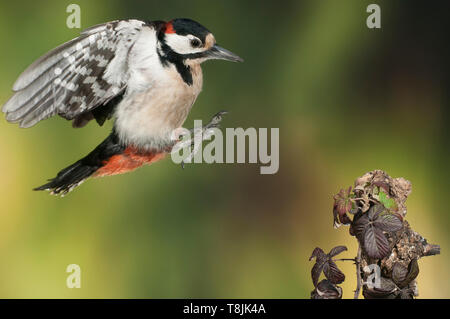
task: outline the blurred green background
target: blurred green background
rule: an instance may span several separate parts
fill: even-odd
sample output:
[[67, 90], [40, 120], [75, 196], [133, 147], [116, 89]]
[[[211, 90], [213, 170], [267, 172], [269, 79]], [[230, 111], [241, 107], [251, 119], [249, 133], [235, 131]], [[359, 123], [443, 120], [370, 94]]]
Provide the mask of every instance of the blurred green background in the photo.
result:
[[[312, 288], [309, 257], [315, 246], [328, 250], [343, 243], [350, 248], [342, 257], [355, 257], [357, 243], [344, 227], [332, 230], [332, 197], [340, 188], [351, 185], [356, 178], [373, 169], [384, 169], [393, 177], [403, 176], [413, 182], [413, 191], [408, 202], [408, 219], [413, 227], [432, 242], [442, 244], [442, 255], [420, 260], [419, 291], [422, 298], [450, 298], [448, 266], [449, 216], [446, 204], [449, 186], [449, 132], [448, 55], [448, 5], [444, 1], [232, 1], [129, 1], [100, 1], [76, 1], [81, 7], [82, 28], [107, 21], [124, 18], [155, 20], [188, 17], [199, 21], [214, 33], [220, 44], [245, 58], [245, 63], [208, 62], [203, 66], [206, 85], [184, 126], [191, 127], [194, 119], [207, 119], [222, 108], [230, 111], [222, 127], [280, 127], [280, 169], [277, 175], [259, 175], [259, 166], [238, 164], [189, 165], [184, 171], [168, 159], [129, 174], [90, 181], [63, 199], [30, 190], [94, 148], [109, 132], [112, 123], [101, 128], [92, 123], [81, 130], [71, 129], [70, 123], [60, 118], [47, 120], [30, 129], [21, 129], [0, 119], [0, 139], [0, 297], [7, 298], [206, 298], [308, 298]], [[80, 30], [66, 28], [66, 8], [72, 1], [16, 1], [0, 3], [0, 105], [9, 98], [14, 81], [27, 65], [52, 48], [76, 36]], [[374, 2], [382, 7], [382, 30], [369, 30], [366, 26], [366, 6]], [[82, 289], [66, 288], [66, 266], [73, 263], [80, 264], [82, 272]], [[352, 297], [355, 281], [354, 267], [350, 262], [341, 265], [348, 278], [343, 286], [346, 298]]]

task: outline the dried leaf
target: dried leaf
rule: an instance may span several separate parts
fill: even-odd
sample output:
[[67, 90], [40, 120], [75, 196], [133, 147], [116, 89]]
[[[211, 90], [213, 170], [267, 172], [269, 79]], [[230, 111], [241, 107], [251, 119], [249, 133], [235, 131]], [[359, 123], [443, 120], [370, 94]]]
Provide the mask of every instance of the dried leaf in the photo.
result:
[[381, 205], [377, 204], [377, 205], [372, 206], [369, 210], [367, 214], [368, 214], [369, 219], [372, 221], [378, 218], [379, 215], [385, 211], [385, 208]]
[[322, 272], [323, 271], [326, 277], [333, 283], [338, 284], [345, 280], [345, 275], [338, 269], [337, 265], [333, 261], [331, 258], [348, 249], [344, 246], [337, 246], [332, 249], [327, 255], [321, 248], [317, 247], [314, 250], [309, 260], [316, 258], [316, 261], [311, 271], [311, 275], [314, 286], [316, 287]]
[[408, 274], [406, 278], [405, 279], [405, 285], [407, 285], [412, 281], [417, 278], [417, 277], [419, 273], [419, 269], [418, 262], [416, 258], [413, 258], [408, 266]]
[[316, 262], [313, 267], [311, 271], [311, 275], [313, 283], [314, 286], [316, 287], [321, 274], [323, 270], [323, 268], [325, 264], [324, 262]]
[[322, 280], [311, 294], [311, 298], [314, 299], [341, 299], [342, 297], [342, 288], [336, 286], [329, 281], [327, 280]]
[[374, 289], [380, 292], [392, 292], [396, 290], [397, 288], [395, 284], [390, 279], [383, 277], [381, 277], [380, 280], [380, 287], [375, 287]]
[[325, 275], [325, 277], [333, 283], [335, 284], [339, 284], [345, 281], [345, 275], [339, 270], [337, 266], [333, 261], [329, 260], [328, 262], [324, 264], [323, 271]]
[[309, 259], [310, 262], [314, 257], [318, 259], [325, 259], [327, 258], [327, 254], [325, 254], [325, 253], [321, 248], [317, 247], [313, 250], [311, 257]]
[[409, 263], [408, 268], [399, 263], [398, 262], [394, 264], [392, 271], [392, 278], [399, 288], [404, 288], [406, 287], [418, 276], [419, 272], [419, 268], [418, 263], [416, 258]]
[[414, 299], [414, 293], [413, 289], [407, 288], [400, 290], [397, 295], [397, 299]]
[[373, 182], [373, 185], [379, 187], [379, 188], [384, 190], [387, 193], [389, 193], [390, 187], [388, 183], [388, 181], [384, 181], [378, 180]]
[[398, 295], [394, 292], [396, 292], [397, 288], [395, 284], [389, 279], [382, 277], [381, 276], [380, 283], [380, 287], [368, 288], [364, 289], [363, 293], [365, 298], [370, 299], [393, 299]]
[[328, 255], [330, 258], [335, 256], [343, 252], [343, 251], [347, 251], [347, 247], [345, 246], [337, 246], [330, 250], [330, 253], [329, 251]]
[[383, 232], [384, 231], [391, 233], [392, 232], [397, 231], [402, 228], [402, 221], [396, 216], [386, 211], [383, 205], [378, 204], [371, 207], [368, 212], [361, 215], [356, 216], [351, 226], [351, 230], [355, 235], [363, 246], [366, 253], [372, 258], [380, 259], [386, 257], [389, 253], [389, 242]]
[[364, 248], [369, 257], [377, 259], [381, 259], [389, 255], [390, 251], [389, 242], [383, 232], [372, 225], [370, 225], [365, 229], [364, 240]]
[[352, 193], [351, 195], [352, 187], [349, 187], [347, 190], [341, 189], [339, 193], [334, 196], [334, 203], [333, 207], [334, 223], [335, 228], [339, 227], [341, 223], [342, 224], [346, 225], [351, 223], [351, 219], [347, 215], [352, 208], [352, 200], [351, 202]]
[[324, 265], [327, 261], [328, 257], [322, 249], [318, 247], [316, 247], [313, 251], [311, 257], [309, 258], [310, 262], [313, 258], [316, 258], [316, 261], [311, 271], [311, 275], [314, 286], [317, 286], [318, 281], [321, 273], [322, 273]]
[[402, 221], [396, 216], [392, 214], [386, 213], [387, 214], [382, 214], [378, 216], [374, 222], [374, 226], [379, 229], [383, 231], [390, 232], [394, 232], [398, 231], [402, 229], [403, 225]]
[[362, 243], [364, 242], [364, 235], [366, 228], [369, 224], [369, 218], [367, 213], [364, 214], [356, 216], [352, 224], [352, 231], [359, 240], [361, 244]]
[[401, 286], [401, 283], [405, 280], [408, 273], [408, 269], [400, 263], [398, 262], [397, 262], [393, 265], [392, 272], [392, 280], [399, 286]]

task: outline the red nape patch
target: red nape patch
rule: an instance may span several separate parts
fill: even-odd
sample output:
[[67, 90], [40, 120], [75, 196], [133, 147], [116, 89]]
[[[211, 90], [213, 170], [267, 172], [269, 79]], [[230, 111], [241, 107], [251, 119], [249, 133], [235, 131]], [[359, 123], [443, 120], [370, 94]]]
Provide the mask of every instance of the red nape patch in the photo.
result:
[[112, 175], [121, 174], [132, 171], [141, 166], [145, 164], [150, 164], [159, 160], [165, 157], [166, 153], [144, 153], [140, 152], [134, 148], [128, 146], [122, 154], [118, 154], [113, 156], [103, 163], [104, 165], [93, 175], [96, 177], [100, 177]]
[[166, 23], [166, 27], [165, 32], [167, 34], [171, 34], [176, 33], [175, 29], [173, 27], [172, 21], [170, 21]]

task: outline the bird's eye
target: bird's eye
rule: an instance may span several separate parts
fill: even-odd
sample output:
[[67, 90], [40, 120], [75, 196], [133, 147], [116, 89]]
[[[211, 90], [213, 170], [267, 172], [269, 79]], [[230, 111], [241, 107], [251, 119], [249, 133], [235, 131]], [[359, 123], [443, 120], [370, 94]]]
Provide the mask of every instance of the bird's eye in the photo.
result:
[[192, 39], [191, 41], [191, 45], [193, 48], [197, 48], [201, 46], [201, 41], [197, 39]]

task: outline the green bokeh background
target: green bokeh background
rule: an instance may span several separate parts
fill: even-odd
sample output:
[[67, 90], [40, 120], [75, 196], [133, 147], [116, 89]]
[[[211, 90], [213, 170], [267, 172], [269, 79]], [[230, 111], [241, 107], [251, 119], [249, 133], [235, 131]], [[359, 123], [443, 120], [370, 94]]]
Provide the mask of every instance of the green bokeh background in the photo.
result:
[[[208, 62], [204, 66], [205, 86], [185, 125], [191, 127], [194, 119], [207, 119], [222, 108], [230, 111], [222, 127], [280, 127], [280, 169], [277, 175], [259, 175], [259, 165], [228, 164], [192, 165], [183, 170], [168, 159], [129, 174], [90, 181], [63, 199], [30, 190], [92, 149], [110, 132], [111, 124], [101, 128], [92, 123], [83, 129], [75, 130], [62, 118], [53, 118], [26, 130], [0, 120], [0, 298], [23, 298], [308, 298], [312, 287], [308, 257], [315, 246], [328, 250], [339, 243], [350, 247], [343, 257], [354, 257], [357, 245], [346, 228], [332, 229], [332, 195], [366, 172], [375, 169], [384, 169], [393, 177], [403, 176], [413, 182], [413, 191], [408, 202], [410, 224], [430, 240], [442, 246], [442, 255], [420, 260], [419, 291], [422, 298], [449, 298], [450, 294], [448, 266], [449, 216], [446, 202], [449, 188], [448, 73], [448, 7], [444, 1], [227, 1], [80, 1], [83, 28], [106, 21], [124, 18], [151, 20], [191, 17], [211, 29], [220, 44], [245, 58], [245, 63]], [[0, 105], [8, 100], [14, 80], [26, 66], [48, 50], [76, 36], [80, 30], [66, 28], [66, 8], [71, 1], [16, 1], [0, 3]], [[367, 4], [374, 2], [382, 6], [382, 30], [370, 30], [365, 26]], [[82, 289], [66, 288], [66, 267], [74, 262], [82, 268]], [[344, 297], [351, 298], [355, 284], [354, 266], [349, 263], [341, 266], [347, 276]]]

